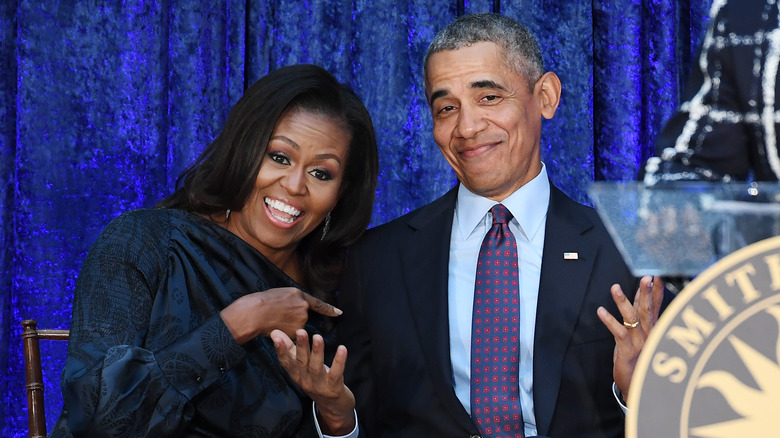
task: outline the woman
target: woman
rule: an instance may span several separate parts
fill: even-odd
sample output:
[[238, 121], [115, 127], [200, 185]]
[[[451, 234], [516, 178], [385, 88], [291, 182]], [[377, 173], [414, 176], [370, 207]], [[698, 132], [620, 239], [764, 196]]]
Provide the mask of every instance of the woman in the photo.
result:
[[[344, 435], [354, 429], [354, 399], [340, 377], [347, 352], [340, 346], [331, 369], [323, 365], [323, 333], [339, 310], [326, 303], [338, 280], [346, 246], [355, 241], [369, 224], [377, 175], [376, 143], [370, 117], [359, 99], [319, 66], [301, 65], [276, 70], [252, 85], [233, 108], [220, 135], [179, 179], [178, 189], [154, 209], [129, 212], [110, 223], [93, 246], [80, 273], [75, 293], [68, 356], [62, 378], [64, 409], [51, 436], [317, 436], [315, 417], [323, 432]], [[295, 350], [288, 337], [307, 342], [311, 332], [313, 348], [304, 355], [311, 375], [293, 375], [306, 391], [300, 389], [281, 366], [273, 343], [288, 361]]]

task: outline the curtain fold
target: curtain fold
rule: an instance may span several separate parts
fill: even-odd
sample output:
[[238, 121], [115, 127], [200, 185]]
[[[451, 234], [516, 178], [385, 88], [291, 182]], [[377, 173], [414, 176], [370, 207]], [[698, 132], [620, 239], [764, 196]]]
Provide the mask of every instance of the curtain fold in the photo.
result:
[[[434, 142], [422, 84], [422, 57], [435, 33], [459, 14], [457, 0], [218, 0], [205, 5], [193, 0], [129, 0], [121, 2], [44, 0], [0, 3], [0, 303], [0, 436], [24, 436], [27, 427], [20, 320], [37, 318], [40, 327], [57, 328], [69, 325], [72, 294], [80, 265], [95, 238], [110, 220], [130, 209], [150, 207], [173, 190], [178, 175], [218, 133], [230, 108], [248, 86], [272, 69], [296, 63], [317, 63], [354, 88], [371, 112], [379, 142], [380, 176], [372, 225], [380, 224], [433, 200], [457, 183]], [[527, 25], [539, 38], [547, 69], [558, 73], [564, 85], [561, 105], [553, 119], [543, 124], [542, 154], [553, 182], [579, 201], [586, 202], [585, 188], [594, 180], [627, 180], [635, 178], [644, 159], [651, 154], [654, 137], [674, 108], [705, 26], [709, 0], [475, 0], [462, 2], [465, 13], [490, 11], [500, 2], [500, 12]], [[42, 342], [48, 423], [53, 424], [60, 412], [59, 375], [65, 354], [64, 344]]]
[[[13, 230], [14, 178], [16, 110], [15, 101], [16, 77], [16, 59], [14, 55], [14, 46], [16, 38], [16, 24], [15, 5], [0, 1], [0, 390], [4, 399], [8, 399], [9, 391], [21, 391], [19, 382], [12, 382], [9, 373], [9, 350], [12, 334], [16, 329], [11, 318], [12, 269], [14, 252]], [[5, 426], [8, 416], [19, 415], [6, 403], [0, 400], [0, 434], [11, 430]], [[18, 360], [19, 356], [14, 356], [14, 360]]]

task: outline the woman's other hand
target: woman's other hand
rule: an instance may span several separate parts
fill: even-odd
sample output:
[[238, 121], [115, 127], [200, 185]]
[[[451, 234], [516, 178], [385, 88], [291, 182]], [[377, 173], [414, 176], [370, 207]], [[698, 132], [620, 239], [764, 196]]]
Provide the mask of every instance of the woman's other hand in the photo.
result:
[[355, 399], [352, 393], [344, 383], [343, 375], [347, 357], [346, 347], [340, 345], [337, 349], [333, 362], [330, 367], [324, 364], [324, 341], [321, 335], [312, 336], [311, 351], [309, 347], [309, 338], [306, 330], [300, 329], [295, 332], [295, 344], [282, 330], [274, 330], [271, 334], [279, 360], [290, 376], [309, 396], [315, 403], [318, 409], [318, 415], [321, 420], [320, 425], [326, 434], [345, 435], [351, 432], [355, 426], [355, 417], [354, 413]]

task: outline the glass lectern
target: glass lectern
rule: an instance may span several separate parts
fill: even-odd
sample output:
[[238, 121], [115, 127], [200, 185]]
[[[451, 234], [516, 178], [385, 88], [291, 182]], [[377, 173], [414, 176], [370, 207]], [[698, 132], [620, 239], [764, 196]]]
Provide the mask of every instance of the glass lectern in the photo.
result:
[[589, 196], [634, 275], [657, 275], [669, 277], [693, 277], [724, 256], [752, 243], [780, 234], [780, 183], [735, 183], [683, 182], [660, 184], [649, 188], [640, 182], [595, 182], [588, 190]]

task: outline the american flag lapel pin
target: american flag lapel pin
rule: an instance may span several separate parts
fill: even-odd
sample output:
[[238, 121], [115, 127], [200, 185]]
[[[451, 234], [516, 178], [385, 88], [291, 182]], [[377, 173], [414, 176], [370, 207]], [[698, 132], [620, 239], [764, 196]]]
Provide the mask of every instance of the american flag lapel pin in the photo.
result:
[[564, 252], [563, 256], [564, 260], [578, 260], [578, 253], [576, 252]]

